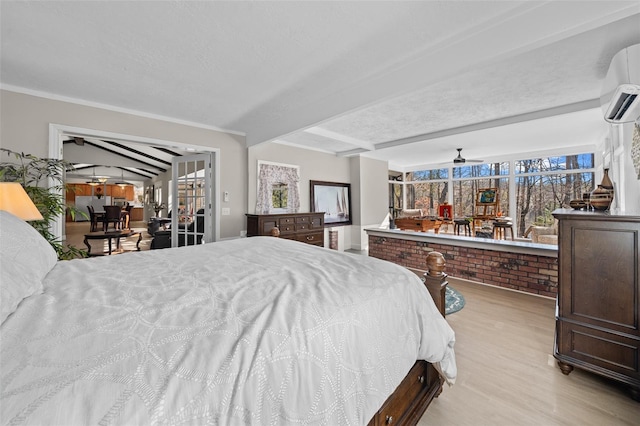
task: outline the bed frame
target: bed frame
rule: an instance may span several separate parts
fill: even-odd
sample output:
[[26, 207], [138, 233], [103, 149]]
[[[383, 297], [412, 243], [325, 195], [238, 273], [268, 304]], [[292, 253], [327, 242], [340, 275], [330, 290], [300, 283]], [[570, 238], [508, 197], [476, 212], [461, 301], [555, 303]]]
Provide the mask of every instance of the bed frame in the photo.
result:
[[[388, 425], [416, 425], [433, 399], [441, 393], [444, 380], [433, 365], [423, 360], [418, 360], [413, 366], [400, 384], [368, 423], [369, 426]], [[439, 311], [445, 316], [445, 292], [448, 284], [446, 279], [447, 275], [442, 273], [438, 276], [431, 276], [426, 272], [418, 269], [408, 268], [422, 279], [434, 300]]]

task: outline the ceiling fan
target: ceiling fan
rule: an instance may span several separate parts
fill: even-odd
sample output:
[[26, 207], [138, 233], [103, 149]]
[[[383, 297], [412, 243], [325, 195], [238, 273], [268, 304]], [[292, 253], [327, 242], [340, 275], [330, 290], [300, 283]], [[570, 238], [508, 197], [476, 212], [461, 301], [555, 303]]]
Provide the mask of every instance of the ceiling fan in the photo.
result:
[[453, 159], [453, 163], [456, 164], [463, 164], [467, 162], [476, 162], [480, 163], [484, 161], [485, 160], [473, 159], [467, 159], [463, 158], [461, 154], [462, 148], [456, 148], [458, 152], [458, 156]]

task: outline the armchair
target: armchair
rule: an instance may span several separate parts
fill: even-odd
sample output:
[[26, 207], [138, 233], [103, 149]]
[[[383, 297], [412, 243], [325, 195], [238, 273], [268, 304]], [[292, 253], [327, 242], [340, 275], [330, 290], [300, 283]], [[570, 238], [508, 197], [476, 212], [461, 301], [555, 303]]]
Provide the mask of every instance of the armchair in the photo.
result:
[[[196, 213], [196, 217], [194, 221], [189, 224], [186, 228], [180, 228], [177, 230], [178, 234], [178, 247], [189, 245], [201, 244], [204, 236], [204, 209], [199, 209]], [[151, 249], [156, 249], [169, 248], [172, 246], [171, 237], [171, 230], [158, 230], [153, 233], [154, 237], [151, 243]]]
[[558, 245], [557, 225], [557, 221], [553, 226], [541, 226], [533, 225], [529, 226], [525, 232], [523, 237], [528, 238], [531, 234], [531, 242], [536, 243]]
[[[178, 229], [178, 246], [192, 245], [197, 244], [201, 244], [204, 234], [204, 209], [199, 209], [196, 213], [196, 218], [186, 228], [186, 230]], [[185, 236], [186, 238], [186, 245], [185, 242]]]

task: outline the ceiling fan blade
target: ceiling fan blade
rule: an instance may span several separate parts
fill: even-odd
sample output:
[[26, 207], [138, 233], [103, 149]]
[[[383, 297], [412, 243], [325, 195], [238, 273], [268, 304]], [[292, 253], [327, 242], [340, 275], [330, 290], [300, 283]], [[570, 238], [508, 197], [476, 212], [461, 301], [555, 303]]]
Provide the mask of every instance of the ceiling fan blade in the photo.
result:
[[465, 159], [461, 154], [462, 148], [456, 148], [457, 152], [458, 150], [458, 156], [453, 159], [453, 163], [457, 165], [463, 164], [471, 162], [481, 163], [485, 161], [484, 160], [474, 159]]

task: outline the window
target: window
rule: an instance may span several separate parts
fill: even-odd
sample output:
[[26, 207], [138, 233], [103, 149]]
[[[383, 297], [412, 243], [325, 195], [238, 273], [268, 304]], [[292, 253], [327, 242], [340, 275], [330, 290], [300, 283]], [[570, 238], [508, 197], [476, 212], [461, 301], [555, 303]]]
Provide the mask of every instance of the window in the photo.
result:
[[462, 179], [454, 180], [453, 185], [453, 208], [455, 217], [472, 217], [475, 212], [476, 195], [480, 189], [487, 188], [497, 188], [499, 205], [498, 210], [506, 214], [509, 210], [509, 180], [506, 176], [501, 178], [489, 179], [484, 178], [478, 179]]
[[550, 225], [554, 223], [551, 213], [557, 208], [568, 207], [570, 200], [583, 198], [583, 194], [591, 192], [594, 187], [594, 153], [584, 153], [524, 159], [510, 162], [502, 162], [472, 165], [466, 164], [452, 168], [421, 170], [402, 173], [389, 172], [390, 206], [396, 212], [404, 208], [409, 209], [419, 208], [424, 210], [426, 215], [437, 215], [441, 204], [448, 200], [452, 205], [454, 217], [472, 217], [475, 213], [475, 196], [480, 188], [497, 188], [499, 200], [498, 211], [506, 215], [511, 215], [517, 227], [516, 234], [522, 236], [530, 225]]
[[592, 191], [594, 187], [594, 153], [521, 160], [515, 162], [516, 178], [516, 201], [518, 221], [518, 235], [522, 235], [530, 225], [551, 226], [554, 222], [551, 214], [555, 209], [568, 206], [571, 199], [582, 199], [583, 193]]
[[286, 209], [288, 206], [288, 184], [281, 182], [272, 184], [272, 204], [273, 208], [278, 209]]
[[413, 171], [405, 174], [405, 180], [408, 182], [405, 187], [406, 191], [406, 209], [422, 209], [424, 215], [431, 216], [437, 216], [439, 211], [439, 206], [448, 200], [449, 182], [448, 184], [449, 170], [445, 168]]
[[403, 185], [398, 182], [402, 182], [403, 173], [401, 172], [389, 171], [389, 212], [392, 218], [396, 218], [402, 209], [403, 203]]
[[475, 165], [467, 165], [455, 167], [453, 169], [453, 179], [459, 179], [483, 177], [506, 175], [509, 175], [509, 162], [501, 162], [499, 163], [495, 163]]
[[444, 169], [422, 170], [410, 172], [406, 172], [406, 181], [422, 181], [443, 179], [447, 179], [449, 175], [449, 170], [445, 168]]
[[423, 183], [415, 183], [407, 186], [407, 204], [414, 209], [422, 209], [423, 213], [428, 216], [437, 216], [440, 205], [446, 201], [447, 201], [448, 191], [448, 182], [425, 182]]

